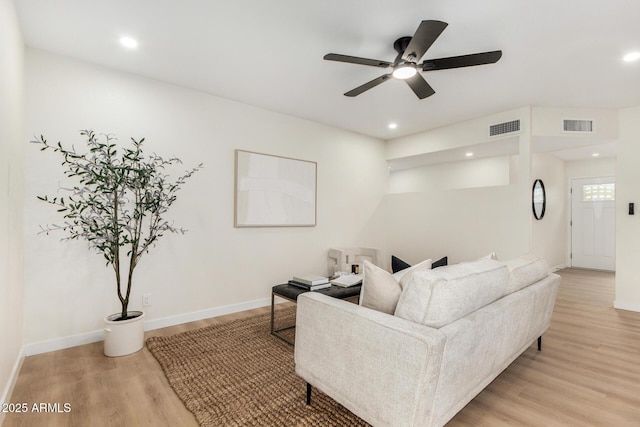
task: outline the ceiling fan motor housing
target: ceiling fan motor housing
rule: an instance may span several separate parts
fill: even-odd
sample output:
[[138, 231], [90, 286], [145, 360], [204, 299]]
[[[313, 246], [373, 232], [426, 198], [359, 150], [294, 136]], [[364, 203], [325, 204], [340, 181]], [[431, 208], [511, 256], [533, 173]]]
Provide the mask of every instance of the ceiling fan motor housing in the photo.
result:
[[404, 53], [412, 38], [413, 37], [407, 36], [399, 38], [393, 44], [394, 49], [400, 56]]

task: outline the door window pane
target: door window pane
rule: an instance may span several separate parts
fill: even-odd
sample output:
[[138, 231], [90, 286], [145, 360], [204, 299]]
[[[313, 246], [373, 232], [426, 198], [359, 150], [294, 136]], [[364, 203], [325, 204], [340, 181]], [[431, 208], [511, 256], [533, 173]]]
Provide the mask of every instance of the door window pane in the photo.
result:
[[582, 186], [582, 199], [584, 202], [599, 201], [615, 201], [615, 183], [607, 183], [605, 184], [590, 184]]

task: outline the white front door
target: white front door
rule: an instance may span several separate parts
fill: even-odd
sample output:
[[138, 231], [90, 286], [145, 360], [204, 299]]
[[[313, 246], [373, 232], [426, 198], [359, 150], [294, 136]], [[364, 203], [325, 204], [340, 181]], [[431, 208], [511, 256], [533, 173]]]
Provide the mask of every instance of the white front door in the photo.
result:
[[615, 178], [611, 177], [573, 179], [571, 183], [571, 265], [575, 267], [613, 271], [615, 267]]

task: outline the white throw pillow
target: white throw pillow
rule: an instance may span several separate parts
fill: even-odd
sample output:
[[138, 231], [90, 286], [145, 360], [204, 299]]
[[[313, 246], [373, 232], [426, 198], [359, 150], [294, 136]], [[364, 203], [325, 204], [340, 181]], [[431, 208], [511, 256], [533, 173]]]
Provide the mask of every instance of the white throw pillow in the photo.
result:
[[394, 314], [397, 303], [403, 290], [415, 271], [431, 270], [432, 261], [428, 259], [413, 266], [392, 274], [381, 268], [367, 261], [364, 261], [363, 273], [364, 273], [362, 288], [360, 298], [360, 305], [369, 308], [389, 314]]
[[394, 273], [393, 276], [399, 284], [402, 291], [406, 286], [406, 285], [411, 278], [412, 274], [417, 271], [431, 270], [432, 266], [432, 259], [427, 259], [412, 266]]

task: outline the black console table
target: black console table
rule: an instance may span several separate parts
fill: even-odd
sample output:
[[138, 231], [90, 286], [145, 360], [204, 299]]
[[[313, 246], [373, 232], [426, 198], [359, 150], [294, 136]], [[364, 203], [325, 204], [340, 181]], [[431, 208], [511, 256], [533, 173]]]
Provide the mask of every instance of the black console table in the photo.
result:
[[331, 287], [318, 290], [311, 291], [289, 284], [280, 284], [272, 287], [271, 302], [271, 334], [279, 338], [292, 345], [295, 344], [279, 332], [294, 328], [295, 328], [295, 324], [277, 329], [274, 328], [274, 300], [276, 296], [290, 301], [295, 303], [299, 295], [306, 292], [315, 292], [324, 294], [339, 299], [346, 299], [354, 297], [359, 297], [361, 291], [362, 285], [356, 285], [348, 287], [344, 287], [333, 285]]

